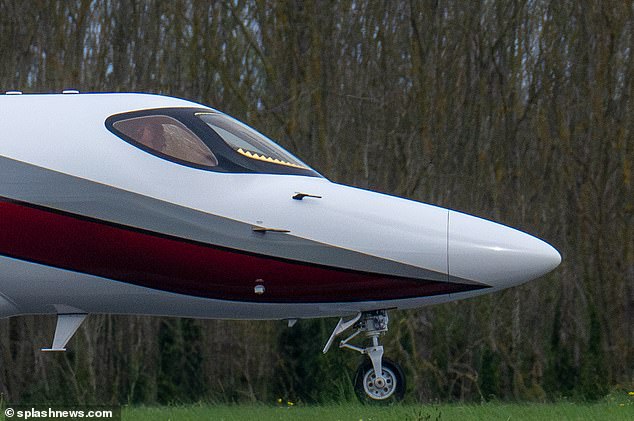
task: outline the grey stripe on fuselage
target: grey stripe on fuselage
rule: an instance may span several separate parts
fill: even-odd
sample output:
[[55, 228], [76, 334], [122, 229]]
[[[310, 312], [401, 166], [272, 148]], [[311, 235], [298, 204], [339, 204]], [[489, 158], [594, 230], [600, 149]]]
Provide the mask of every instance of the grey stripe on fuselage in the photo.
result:
[[0, 196], [87, 217], [221, 247], [268, 256], [351, 270], [446, 282], [450, 281], [466, 284], [481, 284], [465, 279], [455, 279], [445, 274], [321, 243], [287, 234], [272, 233], [264, 234], [253, 232], [250, 224], [206, 213], [84, 179], [0, 156]]

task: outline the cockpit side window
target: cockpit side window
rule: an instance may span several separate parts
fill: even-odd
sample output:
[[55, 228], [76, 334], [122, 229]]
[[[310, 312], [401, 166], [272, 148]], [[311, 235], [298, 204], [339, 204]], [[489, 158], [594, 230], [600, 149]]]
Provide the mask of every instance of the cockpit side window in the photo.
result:
[[194, 133], [179, 121], [172, 117], [165, 115], [149, 115], [118, 120], [112, 124], [113, 129], [117, 131], [138, 145], [158, 155], [171, 160], [204, 168], [212, 168], [218, 166], [218, 160], [205, 143]]

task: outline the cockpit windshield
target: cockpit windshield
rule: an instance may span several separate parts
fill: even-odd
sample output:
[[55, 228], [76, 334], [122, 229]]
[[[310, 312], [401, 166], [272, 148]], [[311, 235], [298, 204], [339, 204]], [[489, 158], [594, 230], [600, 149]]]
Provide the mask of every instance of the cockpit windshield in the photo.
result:
[[227, 116], [220, 113], [208, 112], [200, 112], [195, 114], [218, 134], [233, 150], [246, 157], [256, 160], [284, 166], [305, 169], [309, 167], [303, 163], [284, 149], [256, 131], [245, 125]]

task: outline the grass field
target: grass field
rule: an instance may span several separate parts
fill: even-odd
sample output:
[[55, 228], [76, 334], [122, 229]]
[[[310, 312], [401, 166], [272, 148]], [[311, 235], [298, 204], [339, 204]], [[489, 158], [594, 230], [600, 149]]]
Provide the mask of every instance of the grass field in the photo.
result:
[[529, 404], [486, 403], [480, 405], [452, 404], [430, 405], [397, 405], [385, 407], [354, 404], [338, 404], [318, 406], [286, 405], [282, 406], [246, 405], [205, 405], [162, 407], [123, 407], [122, 420], [171, 420], [175, 421], [186, 420], [254, 420], [258, 421], [277, 420], [317, 420], [368, 421], [397, 420], [401, 421], [498, 420], [626, 420], [634, 420], [634, 398], [630, 396], [609, 399], [598, 403], [579, 403]]

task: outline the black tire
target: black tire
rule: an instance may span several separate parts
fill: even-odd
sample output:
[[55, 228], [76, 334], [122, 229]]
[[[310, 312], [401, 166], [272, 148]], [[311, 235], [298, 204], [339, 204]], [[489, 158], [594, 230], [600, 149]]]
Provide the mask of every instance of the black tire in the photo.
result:
[[366, 359], [358, 368], [354, 380], [354, 386], [355, 392], [360, 401], [366, 403], [389, 404], [403, 400], [406, 388], [405, 377], [400, 366], [391, 360], [384, 358], [382, 362], [383, 371], [383, 375], [387, 382], [386, 387], [379, 389], [373, 384], [374, 369], [370, 360]]

